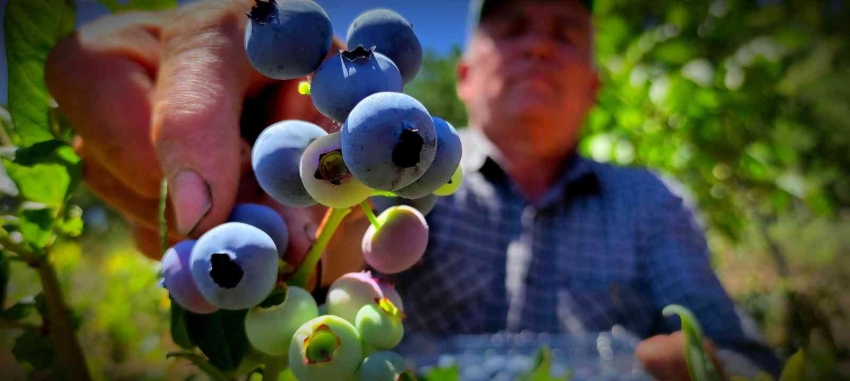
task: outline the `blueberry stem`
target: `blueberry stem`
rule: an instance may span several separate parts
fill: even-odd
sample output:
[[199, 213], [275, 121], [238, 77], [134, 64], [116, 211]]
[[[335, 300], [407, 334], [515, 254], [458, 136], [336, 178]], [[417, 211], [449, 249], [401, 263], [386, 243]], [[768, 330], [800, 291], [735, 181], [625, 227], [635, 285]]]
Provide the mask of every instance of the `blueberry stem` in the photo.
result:
[[265, 358], [265, 367], [263, 371], [263, 375], [262, 380], [267, 381], [272, 380], [277, 381], [279, 377], [280, 373], [286, 369], [288, 365], [288, 356], [274, 356], [266, 355]]
[[372, 196], [391, 197], [398, 197], [395, 193], [387, 191], [375, 190], [372, 192]]
[[370, 205], [367, 200], [365, 200], [359, 204], [364, 211], [367, 217], [370, 222], [375, 228], [377, 230], [381, 229], [381, 225], [374, 213]]
[[311, 95], [311, 83], [307, 81], [300, 81], [298, 85], [298, 90], [299, 94], [304, 95]]
[[329, 208], [318, 230], [318, 236], [311, 246], [306, 255], [305, 259], [287, 283], [290, 286], [296, 286], [307, 289], [306, 284], [334, 233], [346, 215], [347, 215], [353, 210], [350, 208]]

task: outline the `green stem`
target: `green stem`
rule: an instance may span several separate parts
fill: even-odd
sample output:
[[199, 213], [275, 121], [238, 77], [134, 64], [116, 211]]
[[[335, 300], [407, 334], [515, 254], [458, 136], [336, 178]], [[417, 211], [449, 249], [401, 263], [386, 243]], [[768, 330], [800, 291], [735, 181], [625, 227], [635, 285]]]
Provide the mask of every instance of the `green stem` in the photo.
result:
[[375, 228], [376, 229], [380, 229], [381, 225], [370, 206], [368, 202], [364, 200], [364, 201], [360, 203], [360, 205], [364, 211], [367, 217], [367, 218], [370, 222]]
[[167, 224], [166, 211], [168, 191], [168, 186], [167, 179], [163, 178], [161, 182], [160, 191], [160, 195], [158, 215], [159, 223], [159, 232], [162, 255], [169, 249], [168, 244], [168, 239], [167, 235], [168, 229]]
[[315, 268], [335, 231], [346, 215], [351, 212], [351, 208], [331, 208], [326, 216], [325, 220], [320, 228], [320, 233], [316, 240], [311, 246], [303, 262], [287, 283], [288, 285], [305, 288], [309, 277]]
[[375, 190], [372, 192], [372, 196], [391, 197], [398, 197], [397, 195], [392, 192], [388, 191]]
[[264, 369], [263, 374], [262, 381], [277, 381], [279, 378], [281, 372], [285, 370], [288, 365], [288, 356], [273, 357], [275, 356], [266, 356], [266, 365]]
[[37, 268], [41, 281], [50, 319], [50, 327], [49, 332], [54, 343], [58, 359], [62, 362], [67, 373], [65, 379], [76, 380], [91, 380], [90, 376], [81, 347], [76, 337], [71, 320], [71, 314], [63, 300], [58, 278], [53, 266], [45, 259]]

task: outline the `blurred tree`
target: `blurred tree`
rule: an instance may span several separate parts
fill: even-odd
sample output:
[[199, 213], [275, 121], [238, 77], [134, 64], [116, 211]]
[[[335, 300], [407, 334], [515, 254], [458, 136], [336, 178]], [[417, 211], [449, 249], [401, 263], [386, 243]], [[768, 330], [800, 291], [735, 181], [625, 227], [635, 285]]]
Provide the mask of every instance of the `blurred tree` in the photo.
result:
[[456, 88], [457, 79], [456, 72], [456, 65], [462, 54], [461, 47], [455, 46], [444, 56], [433, 50], [426, 50], [424, 55], [422, 68], [413, 81], [405, 87], [404, 92], [422, 102], [433, 116], [439, 117], [447, 121], [455, 127], [460, 128], [465, 126], [467, 122], [467, 114], [464, 105], [457, 99]]

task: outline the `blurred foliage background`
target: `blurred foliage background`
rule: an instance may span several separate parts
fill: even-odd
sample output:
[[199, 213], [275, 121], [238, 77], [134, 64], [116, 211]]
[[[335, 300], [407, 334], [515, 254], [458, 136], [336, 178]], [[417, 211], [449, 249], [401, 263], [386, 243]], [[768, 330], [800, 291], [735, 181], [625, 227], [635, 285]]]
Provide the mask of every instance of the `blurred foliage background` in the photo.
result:
[[[587, 119], [581, 153], [596, 160], [617, 164], [647, 166], [663, 174], [693, 205], [705, 226], [719, 277], [740, 308], [750, 314], [781, 357], [790, 355], [797, 346], [809, 347], [811, 379], [850, 379], [850, 299], [843, 290], [850, 282], [850, 180], [850, 28], [850, 8], [840, 0], [660, 0], [599, 0], [595, 1], [597, 62], [603, 85], [598, 104]], [[72, 201], [82, 208], [85, 231], [81, 238], [60, 242], [55, 249], [56, 267], [71, 304], [81, 319], [80, 338], [95, 374], [106, 379], [165, 379], [196, 373], [190, 365], [165, 359], [165, 353], [178, 348], [169, 340], [168, 295], [157, 284], [158, 264], [135, 251], [125, 222], [83, 189]], [[465, 126], [466, 113], [455, 93], [455, 65], [463, 51], [458, 47], [446, 55], [427, 51], [422, 73], [404, 90], [422, 101], [433, 114], [442, 116], [456, 126]], [[34, 273], [21, 263], [14, 263], [6, 304], [32, 297], [40, 291]], [[20, 376], [26, 371], [15, 364], [11, 350], [17, 332], [0, 330], [0, 369], [18, 369]], [[0, 192], [10, 194], [9, 184], [3, 183]]]

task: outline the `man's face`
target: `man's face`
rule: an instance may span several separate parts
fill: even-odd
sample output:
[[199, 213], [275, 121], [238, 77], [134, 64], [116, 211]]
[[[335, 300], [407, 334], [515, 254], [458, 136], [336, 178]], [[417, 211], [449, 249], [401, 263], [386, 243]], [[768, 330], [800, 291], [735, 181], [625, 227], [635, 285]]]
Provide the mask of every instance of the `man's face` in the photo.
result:
[[563, 149], [565, 143], [574, 144], [581, 122], [595, 100], [598, 78], [592, 66], [591, 22], [589, 12], [579, 1], [517, 0], [500, 5], [483, 18], [464, 58], [458, 68], [458, 93], [469, 109], [473, 124], [482, 126], [489, 138], [499, 140], [505, 138], [517, 144], [532, 144], [536, 150]]

